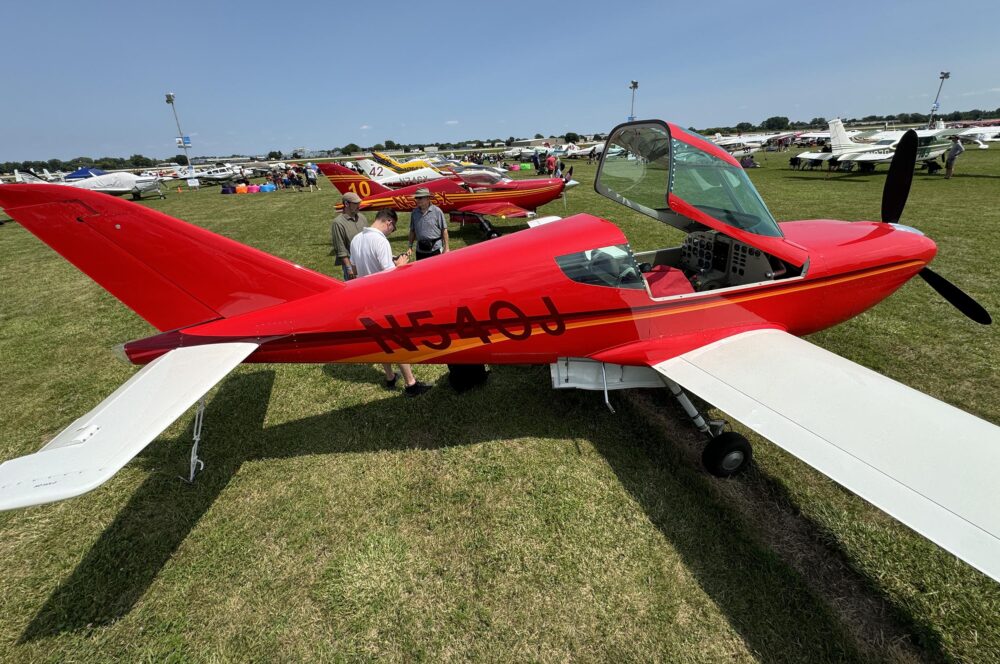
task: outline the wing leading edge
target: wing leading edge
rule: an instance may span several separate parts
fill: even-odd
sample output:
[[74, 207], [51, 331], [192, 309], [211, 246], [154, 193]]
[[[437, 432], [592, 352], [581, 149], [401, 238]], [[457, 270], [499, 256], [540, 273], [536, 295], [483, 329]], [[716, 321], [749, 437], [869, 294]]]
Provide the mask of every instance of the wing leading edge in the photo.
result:
[[239, 342], [193, 346], [175, 349], [148, 364], [91, 411], [77, 420], [37, 452], [0, 464], [0, 511], [56, 501], [86, 493], [109, 479], [219, 381], [259, 347], [257, 343]]
[[1000, 513], [994, 473], [1000, 465], [1000, 428], [780, 330], [761, 330], [736, 335], [654, 365], [654, 369], [722, 409], [757, 432], [994, 579], [1000, 581]]

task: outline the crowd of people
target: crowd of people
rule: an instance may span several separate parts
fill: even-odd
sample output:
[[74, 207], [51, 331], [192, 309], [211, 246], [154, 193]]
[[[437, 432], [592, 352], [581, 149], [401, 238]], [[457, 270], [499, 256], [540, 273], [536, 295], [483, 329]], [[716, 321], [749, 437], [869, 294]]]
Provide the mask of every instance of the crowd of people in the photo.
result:
[[[304, 191], [307, 187], [309, 192], [319, 191], [317, 168], [313, 165], [304, 165], [295, 164], [283, 169], [277, 166], [272, 167], [270, 171], [264, 175], [266, 183], [273, 184], [277, 190], [287, 190]], [[249, 178], [244, 172], [235, 182], [249, 184]]]

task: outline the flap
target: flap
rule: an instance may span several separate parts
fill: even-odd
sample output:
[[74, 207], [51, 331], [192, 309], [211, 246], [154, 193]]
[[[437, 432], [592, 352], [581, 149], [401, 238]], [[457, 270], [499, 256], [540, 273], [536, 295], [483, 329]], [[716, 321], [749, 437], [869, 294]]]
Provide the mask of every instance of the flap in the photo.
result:
[[1000, 514], [995, 473], [1000, 464], [1000, 429], [994, 425], [782, 331], [764, 330], [740, 334], [689, 352], [654, 366], [662, 374], [711, 402], [762, 435], [996, 580], [1000, 580]]

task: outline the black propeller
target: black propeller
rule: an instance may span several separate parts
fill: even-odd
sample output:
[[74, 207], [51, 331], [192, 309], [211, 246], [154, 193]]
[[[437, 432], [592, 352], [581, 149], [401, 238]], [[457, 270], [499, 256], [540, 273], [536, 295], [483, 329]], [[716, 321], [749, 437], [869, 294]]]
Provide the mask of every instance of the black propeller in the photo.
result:
[[564, 176], [563, 178], [564, 182], [568, 182], [572, 178], [573, 172], [573, 166], [571, 166], [568, 171]]
[[945, 299], [973, 321], [985, 325], [989, 325], [993, 322], [990, 314], [974, 299], [952, 283], [929, 268], [925, 267], [917, 274]]
[[[917, 133], [909, 129], [898, 142], [890, 166], [883, 192], [881, 215], [882, 221], [888, 223], [898, 223], [906, 203], [912, 182], [917, 150]], [[981, 324], [988, 325], [992, 323], [991, 315], [970, 296], [946, 279], [926, 266], [917, 274], [947, 301], [972, 320]]]
[[897, 223], [902, 215], [911, 186], [916, 159], [917, 145], [917, 135], [915, 131], [909, 129], [898, 142], [892, 159], [883, 192], [881, 212], [882, 221], [888, 223]]

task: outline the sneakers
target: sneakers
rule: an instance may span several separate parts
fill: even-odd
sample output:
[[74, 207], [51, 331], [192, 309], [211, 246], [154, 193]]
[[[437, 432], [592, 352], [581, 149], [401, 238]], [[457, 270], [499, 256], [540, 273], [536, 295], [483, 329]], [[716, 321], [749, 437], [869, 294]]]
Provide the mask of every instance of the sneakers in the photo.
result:
[[413, 397], [421, 395], [432, 389], [431, 385], [418, 381], [412, 385], [406, 386], [404, 390], [406, 396]]
[[392, 378], [384, 380], [384, 385], [385, 389], [390, 390], [394, 390], [401, 375], [399, 372], [395, 372]]

